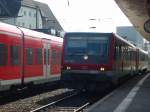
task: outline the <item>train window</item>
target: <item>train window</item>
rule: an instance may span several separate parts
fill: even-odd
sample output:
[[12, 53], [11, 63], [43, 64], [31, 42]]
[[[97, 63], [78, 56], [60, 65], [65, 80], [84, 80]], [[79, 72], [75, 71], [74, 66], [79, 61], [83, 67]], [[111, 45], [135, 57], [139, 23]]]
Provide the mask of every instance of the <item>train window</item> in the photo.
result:
[[121, 59], [122, 55], [122, 46], [120, 44], [119, 49], [119, 57], [117, 58]]
[[87, 40], [81, 37], [75, 37], [77, 38], [72, 37], [72, 39], [70, 36], [68, 44], [68, 48], [86, 48], [87, 46]]
[[49, 66], [50, 60], [50, 49], [44, 49], [44, 64], [48, 64]]
[[57, 62], [57, 54], [56, 50], [52, 50], [52, 64], [56, 64]]
[[18, 65], [19, 65], [19, 46], [11, 46], [11, 50], [10, 48], [11, 52], [11, 65], [15, 65], [13, 66]]
[[143, 53], [142, 55], [142, 59], [140, 60], [144, 61], [145, 59], [145, 57]]
[[98, 38], [100, 37], [93, 37], [91, 40], [90, 37], [87, 41], [87, 46], [88, 44], [87, 49], [87, 53], [90, 55], [98, 55], [102, 57], [108, 56], [108, 38], [104, 37]]
[[6, 45], [1, 43], [0, 44], [0, 66], [3, 66], [7, 64], [8, 58], [8, 49]]
[[46, 49], [44, 49], [44, 63], [45, 65], [47, 60], [46, 57]]
[[131, 51], [131, 59], [133, 62], [134, 58], [134, 51]]
[[26, 48], [26, 64], [28, 65], [32, 65], [33, 63], [33, 48]]
[[114, 59], [119, 60], [121, 59], [121, 46], [119, 45], [116, 46], [115, 56], [116, 58]]
[[59, 51], [58, 56], [58, 60], [57, 58], [58, 64], [61, 64], [61, 51]]
[[121, 61], [122, 48], [121, 41], [117, 40], [116, 39], [115, 47], [116, 45], [115, 54], [115, 59], [119, 61], [120, 59]]
[[48, 66], [50, 63], [50, 49], [48, 49]]
[[42, 48], [37, 48], [36, 51], [36, 64], [42, 64]]

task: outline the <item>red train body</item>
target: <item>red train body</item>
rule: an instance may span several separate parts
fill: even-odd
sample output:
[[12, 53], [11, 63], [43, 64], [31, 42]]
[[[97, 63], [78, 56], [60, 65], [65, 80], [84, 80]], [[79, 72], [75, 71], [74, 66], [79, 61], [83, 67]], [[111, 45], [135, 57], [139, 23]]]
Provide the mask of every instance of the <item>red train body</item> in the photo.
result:
[[63, 39], [58, 37], [52, 36], [22, 28], [17, 27], [15, 26], [9, 25], [2, 23], [0, 23], [0, 91], [11, 89], [11, 87], [23, 85], [31, 83], [33, 84], [42, 83], [46, 82], [51, 81], [59, 80], [60, 78], [61, 55]]
[[71, 33], [66, 33], [64, 40], [63, 48], [62, 59], [61, 79], [67, 87], [72, 88], [88, 88], [95, 87], [95, 90], [96, 89], [100, 88], [99, 84], [117, 84], [120, 79], [130, 74], [134, 74], [147, 69], [147, 67], [148, 53], [136, 47], [129, 42], [115, 34], [111, 33], [93, 33], [77, 32], [73, 32]]

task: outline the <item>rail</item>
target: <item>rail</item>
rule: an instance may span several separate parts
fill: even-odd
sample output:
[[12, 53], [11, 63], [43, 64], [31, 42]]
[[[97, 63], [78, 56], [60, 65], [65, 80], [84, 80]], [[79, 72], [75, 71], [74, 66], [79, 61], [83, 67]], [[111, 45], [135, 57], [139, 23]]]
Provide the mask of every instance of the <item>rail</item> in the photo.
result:
[[29, 112], [38, 112], [42, 110], [45, 110], [49, 107], [53, 105], [57, 104], [57, 103], [69, 98], [74, 96], [78, 94], [78, 92], [77, 92], [73, 94], [60, 99], [50, 103], [46, 105], [40, 107]]
[[78, 112], [82, 110], [89, 105], [91, 104], [89, 102], [87, 103], [75, 110], [74, 111], [74, 112]]

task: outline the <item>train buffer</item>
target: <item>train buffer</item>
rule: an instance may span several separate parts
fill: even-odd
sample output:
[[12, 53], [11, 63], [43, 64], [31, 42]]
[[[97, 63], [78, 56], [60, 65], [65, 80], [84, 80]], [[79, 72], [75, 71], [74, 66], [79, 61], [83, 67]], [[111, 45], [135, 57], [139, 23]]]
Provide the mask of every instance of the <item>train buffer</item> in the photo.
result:
[[122, 85], [117, 89], [112, 92], [90, 107], [87, 112], [150, 112], [150, 73], [149, 73], [145, 75], [139, 75], [130, 80], [126, 83]]

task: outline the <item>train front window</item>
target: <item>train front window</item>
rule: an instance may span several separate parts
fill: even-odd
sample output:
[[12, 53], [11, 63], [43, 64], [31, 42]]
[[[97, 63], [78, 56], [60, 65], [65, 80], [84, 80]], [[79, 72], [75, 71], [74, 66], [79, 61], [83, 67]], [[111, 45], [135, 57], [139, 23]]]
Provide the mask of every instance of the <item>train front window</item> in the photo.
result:
[[65, 52], [69, 55], [72, 55], [77, 54], [78, 55], [82, 53], [85, 53], [86, 52], [87, 44], [86, 40], [84, 38], [78, 37], [79, 38], [74, 37], [76, 38], [69, 38], [67, 44], [67, 52]]
[[101, 57], [104, 57], [108, 55], [108, 38], [103, 37], [99, 38], [100, 37], [94, 37], [96, 38], [92, 38], [88, 39], [88, 40], [87, 44], [88, 42], [87, 53], [89, 55], [97, 55]]
[[[66, 40], [65, 49], [64, 54], [65, 52], [65, 62], [68, 63], [84, 63], [86, 64], [91, 63], [95, 64], [102, 63], [107, 63], [108, 53], [108, 46], [109, 38], [106, 36], [91, 36], [87, 35], [82, 37], [80, 36], [78, 36], [74, 37], [76, 36], [68, 37]], [[86, 57], [87, 57], [87, 59], [83, 58]]]

